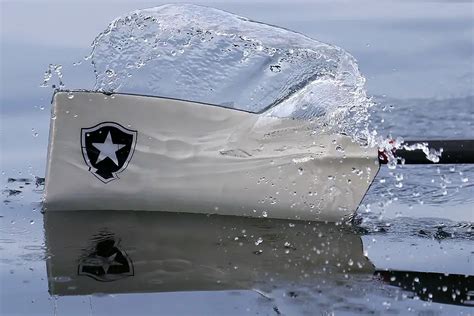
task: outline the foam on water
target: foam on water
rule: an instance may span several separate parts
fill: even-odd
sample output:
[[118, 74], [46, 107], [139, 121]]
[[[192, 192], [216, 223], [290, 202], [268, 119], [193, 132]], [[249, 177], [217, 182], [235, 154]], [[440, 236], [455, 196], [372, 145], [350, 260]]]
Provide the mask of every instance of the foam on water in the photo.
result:
[[155, 8], [134, 11], [116, 19], [93, 41], [90, 59], [94, 67], [96, 78], [95, 91], [134, 93], [169, 97], [214, 104], [254, 112], [264, 112], [273, 116], [312, 119], [317, 118], [322, 124], [318, 127], [327, 131], [344, 132], [356, 138], [366, 138], [367, 109], [372, 105], [364, 90], [365, 79], [360, 73], [355, 59], [341, 48], [320, 42], [295, 32], [250, 20], [230, 13], [207, 7], [180, 4], [159, 6]]

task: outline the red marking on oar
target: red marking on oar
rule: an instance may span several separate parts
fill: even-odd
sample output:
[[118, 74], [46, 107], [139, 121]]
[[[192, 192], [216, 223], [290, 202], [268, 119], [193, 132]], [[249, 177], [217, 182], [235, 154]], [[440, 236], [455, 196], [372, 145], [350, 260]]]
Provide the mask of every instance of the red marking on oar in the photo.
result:
[[[387, 164], [389, 160], [389, 155], [388, 157], [387, 149], [383, 148], [379, 148], [378, 151], [378, 157], [380, 164]], [[393, 147], [390, 149], [392, 152], [392, 154], [395, 154], [395, 146], [391, 146]], [[396, 142], [393, 139], [389, 141], [389, 144], [392, 145]]]

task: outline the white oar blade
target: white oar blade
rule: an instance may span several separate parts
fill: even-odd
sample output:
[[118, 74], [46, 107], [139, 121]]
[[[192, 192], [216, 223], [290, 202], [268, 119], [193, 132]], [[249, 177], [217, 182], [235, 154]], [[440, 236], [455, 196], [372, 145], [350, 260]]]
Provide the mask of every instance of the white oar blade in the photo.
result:
[[210, 105], [164, 98], [117, 94], [107, 96], [101, 93], [85, 92], [59, 92], [54, 95], [46, 184], [45, 206], [47, 210], [140, 210], [169, 211], [312, 220], [337, 221], [352, 216], [379, 169], [376, 150], [364, 148], [343, 135], [313, 135], [310, 124], [305, 121], [276, 118]]

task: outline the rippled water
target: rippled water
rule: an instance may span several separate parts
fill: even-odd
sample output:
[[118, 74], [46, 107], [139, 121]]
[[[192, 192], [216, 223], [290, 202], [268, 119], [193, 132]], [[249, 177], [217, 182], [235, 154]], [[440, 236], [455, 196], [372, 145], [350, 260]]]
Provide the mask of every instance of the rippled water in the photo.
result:
[[[71, 49], [84, 46], [114, 17], [134, 9], [125, 5], [107, 6], [107, 19], [79, 6], [76, 11], [58, 5], [50, 10], [64, 10], [54, 18], [66, 25], [63, 14], [79, 25], [84, 24], [83, 17], [90, 16], [91, 30], [88, 24], [76, 34], [88, 33], [87, 39], [64, 37], [60, 44], [55, 36], [46, 50], [38, 43], [15, 31], [16, 38], [2, 37], [2, 66], [10, 69], [4, 58], [19, 60], [33, 48], [45, 54], [27, 58], [15, 70], [17, 75], [2, 81], [2, 200], [0, 236], [0, 311], [4, 314], [84, 315], [131, 314], [233, 315], [250, 314], [278, 315], [311, 314], [473, 314], [465, 295], [473, 289], [473, 276], [474, 169], [469, 166], [403, 166], [393, 170], [383, 167], [358, 211], [355, 225], [350, 227], [298, 222], [124, 212], [116, 213], [40, 214], [48, 129], [49, 89], [35, 89], [46, 64], [58, 61], [64, 67], [50, 66], [51, 79], [57, 86], [114, 89], [120, 91], [149, 93], [133, 89], [146, 88], [150, 92], [188, 93], [187, 89], [172, 92], [172, 81], [153, 86], [137, 85], [125, 73], [107, 72], [111, 65], [96, 63], [92, 69], [86, 60], [80, 66], [70, 67], [79, 55], [90, 55], [89, 49]], [[370, 1], [350, 8], [350, 16], [328, 3], [272, 6], [246, 3], [221, 5], [224, 9], [270, 23], [285, 26], [326, 42], [337, 44], [353, 54], [368, 81], [365, 87], [377, 105], [370, 108], [369, 128], [384, 137], [389, 134], [407, 139], [442, 138], [474, 138], [472, 126], [473, 105], [472, 76], [472, 12], [468, 3], [392, 3], [388, 9]], [[323, 44], [285, 30], [279, 30], [284, 37], [303, 39], [313, 51], [323, 46], [325, 52], [320, 59], [297, 59], [296, 73], [285, 72], [285, 61], [279, 61], [281, 55], [268, 56], [266, 50], [249, 59], [249, 66], [257, 66], [269, 92], [277, 82], [286, 88], [262, 99], [229, 98], [240, 102], [228, 103], [226, 92], [195, 95], [223, 105], [263, 107], [279, 99], [291, 100], [291, 75], [306, 83], [306, 65], [327, 67], [329, 77], [339, 75], [337, 64], [326, 60], [328, 55], [354, 62], [351, 56], [334, 46]], [[91, 276], [77, 274], [80, 264], [89, 262], [100, 249], [99, 242], [110, 242], [130, 261], [136, 276], [100, 286]], [[233, 62], [228, 84], [240, 84], [248, 92], [255, 88], [254, 83], [240, 79], [250, 68], [238, 67], [243, 48], [226, 55]], [[228, 15], [216, 12], [215, 20], [204, 20], [203, 30], [215, 25], [222, 30], [228, 25], [257, 29], [256, 38], [268, 31], [267, 26], [236, 18], [229, 24], [215, 23]], [[347, 99], [347, 91], [323, 76], [331, 85], [314, 87], [330, 96], [341, 95], [343, 99], [367, 106], [365, 92]], [[95, 56], [121, 56], [107, 51], [115, 43], [108, 34], [102, 37]], [[169, 58], [184, 58], [185, 52], [168, 55], [160, 65], [150, 46], [147, 55], [169, 76]], [[143, 82], [163, 74], [141, 73], [143, 66], [131, 68], [132, 77]], [[216, 49], [229, 45], [227, 39], [201, 41], [193, 37], [194, 45], [210, 45]], [[30, 13], [11, 3], [5, 7], [11, 17], [22, 18]], [[357, 90], [364, 81], [352, 63], [349, 71], [355, 79], [349, 87]], [[187, 25], [185, 21], [176, 21], [175, 28], [159, 34], [166, 36]], [[278, 48], [278, 41], [264, 38], [266, 48]], [[131, 26], [118, 19], [119, 31]], [[111, 58], [112, 65], [122, 65], [127, 61]], [[105, 253], [117, 256], [112, 247], [105, 247]], [[202, 87], [212, 87], [215, 81], [205, 80]], [[147, 10], [149, 15], [156, 16], [165, 11]], [[188, 61], [183, 60], [179, 71], [185, 71]], [[196, 57], [199, 52], [190, 50], [188, 57]], [[178, 37], [180, 44], [190, 37]], [[326, 114], [315, 108], [314, 115]], [[45, 9], [38, 6], [35, 15]], [[204, 65], [199, 75], [205, 77]], [[133, 48], [132, 41], [123, 47]], [[64, 73], [60, 83], [56, 76]]]

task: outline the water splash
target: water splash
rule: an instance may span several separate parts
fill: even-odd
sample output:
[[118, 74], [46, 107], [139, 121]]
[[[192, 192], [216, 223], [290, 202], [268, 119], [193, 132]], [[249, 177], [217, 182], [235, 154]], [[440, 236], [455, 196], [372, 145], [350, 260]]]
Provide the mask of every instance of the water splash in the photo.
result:
[[176, 5], [166, 5], [148, 9], [134, 11], [111, 22], [107, 29], [98, 35], [93, 42], [91, 54], [87, 58], [93, 65], [96, 78], [94, 90], [98, 91], [131, 93], [161, 96], [215, 104], [252, 112], [263, 112], [270, 116], [295, 118], [315, 121], [313, 133], [345, 133], [360, 143], [375, 148], [380, 148], [387, 153], [389, 168], [396, 169], [397, 159], [392, 153], [395, 149], [404, 148], [408, 150], [421, 149], [431, 161], [437, 162], [441, 153], [432, 151], [425, 143], [406, 147], [401, 138], [394, 141], [378, 134], [376, 129], [369, 129], [370, 111], [375, 103], [367, 95], [365, 88], [365, 79], [359, 71], [356, 60], [341, 48], [323, 43], [292, 31], [253, 21], [230, 13], [207, 7], [180, 4]]
[[54, 88], [64, 89], [65, 87], [63, 80], [62, 65], [58, 64], [49, 64], [49, 66], [48, 67], [44, 73], [43, 77], [43, 81], [40, 87], [48, 87], [50, 86], [50, 82], [53, 78], [54, 77], [57, 79], [58, 85], [57, 87], [54, 83], [52, 86]]
[[96, 77], [95, 91], [132, 93], [162, 96], [214, 104], [254, 112], [264, 112], [271, 116], [311, 119], [320, 118], [319, 129], [329, 132], [344, 132], [355, 138], [367, 138], [368, 108], [373, 104], [366, 94], [364, 77], [360, 73], [355, 59], [341, 48], [323, 43], [292, 31], [254, 21], [216, 9], [200, 6], [178, 4], [135, 11], [116, 19], [93, 41], [91, 54], [87, 57], [93, 65]]
[[[325, 133], [344, 133], [364, 145], [379, 149], [386, 154], [389, 168], [395, 169], [399, 159], [393, 153], [395, 149], [422, 150], [430, 161], [437, 162], [442, 153], [430, 149], [426, 144], [404, 145], [401, 138], [394, 139], [379, 135], [376, 128], [369, 128], [374, 101], [366, 95], [365, 78], [360, 74], [356, 60], [341, 48], [320, 42], [295, 32], [251, 20], [226, 12], [211, 8], [193, 5], [179, 4], [134, 11], [111, 22], [108, 27], [93, 40], [91, 54], [85, 58], [93, 65], [96, 80], [93, 91], [132, 93], [168, 97], [215, 104], [252, 112], [262, 112], [271, 116], [296, 118], [314, 121], [314, 134]], [[60, 88], [64, 88], [61, 66], [51, 64], [45, 73], [43, 86], [47, 86], [53, 75], [57, 75]]]
[[[401, 157], [396, 156], [396, 150], [415, 151], [422, 151], [426, 158], [428, 160], [434, 163], [438, 163], [439, 162], [444, 150], [441, 148], [437, 149], [429, 147], [429, 143], [424, 141], [420, 141], [416, 143], [406, 143], [402, 137], [397, 137], [395, 140], [390, 137], [382, 137], [370, 137], [371, 144], [378, 147], [379, 151], [379, 159], [383, 161], [387, 161], [387, 164], [390, 169], [395, 169], [398, 163], [399, 164], [405, 165], [405, 160]], [[371, 136], [374, 136], [375, 130], [373, 130]]]

